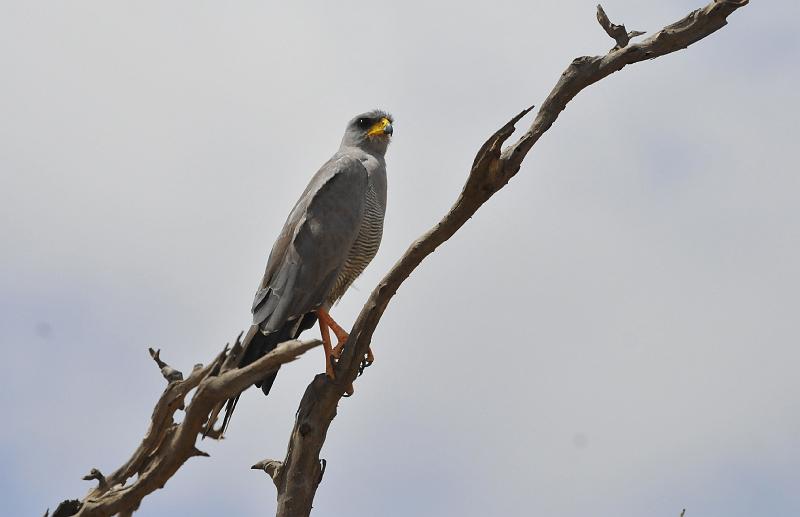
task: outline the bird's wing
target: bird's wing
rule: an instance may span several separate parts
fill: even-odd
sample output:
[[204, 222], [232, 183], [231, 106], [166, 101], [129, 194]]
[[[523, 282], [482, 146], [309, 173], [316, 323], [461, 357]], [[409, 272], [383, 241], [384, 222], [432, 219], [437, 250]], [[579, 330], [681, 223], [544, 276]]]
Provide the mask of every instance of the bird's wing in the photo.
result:
[[281, 327], [290, 318], [300, 316], [322, 305], [347, 257], [356, 238], [362, 221], [368, 181], [367, 171], [358, 159], [345, 155], [335, 155], [313, 178], [292, 211], [270, 255], [265, 274], [253, 305], [254, 324], [260, 324], [264, 331], [271, 332]]

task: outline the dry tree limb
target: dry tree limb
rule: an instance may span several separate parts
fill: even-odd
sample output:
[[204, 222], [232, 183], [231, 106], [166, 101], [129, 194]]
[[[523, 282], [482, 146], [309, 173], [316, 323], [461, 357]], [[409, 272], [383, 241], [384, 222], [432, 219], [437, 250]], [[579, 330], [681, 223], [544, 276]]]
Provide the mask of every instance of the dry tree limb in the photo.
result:
[[625, 47], [629, 43], [632, 38], [645, 34], [645, 31], [627, 31], [624, 25], [618, 25], [614, 24], [610, 21], [601, 5], [597, 4], [597, 17], [598, 21], [608, 35], [616, 41], [616, 46], [611, 49], [612, 53], [615, 50]]
[[455, 203], [441, 221], [413, 243], [372, 292], [355, 323], [341, 358], [336, 366], [336, 381], [331, 381], [324, 375], [318, 375], [309, 385], [300, 403], [284, 461], [263, 460], [252, 467], [266, 471], [275, 483], [278, 493], [277, 516], [282, 517], [308, 516], [311, 510], [314, 496], [324, 468], [319, 455], [338, 404], [348, 384], [355, 380], [362, 360], [367, 352], [373, 333], [390, 301], [402, 283], [429, 254], [446, 241], [496, 192], [502, 188], [518, 171], [525, 157], [541, 136], [549, 129], [572, 98], [585, 88], [630, 64], [656, 58], [684, 48], [725, 26], [728, 15], [747, 4], [749, 0], [715, 0], [706, 6], [693, 12], [641, 42], [629, 45], [630, 34], [625, 31], [625, 38], [621, 38], [623, 27], [613, 25], [602, 10], [598, 8], [598, 18], [602, 26], [617, 42], [617, 46], [604, 56], [580, 56], [569, 65], [539, 109], [531, 126], [515, 143], [503, 148], [503, 144], [513, 133], [517, 122], [533, 108], [525, 109], [493, 134], [478, 152], [462, 191]]
[[[161, 360], [160, 350], [149, 349], [150, 354], [168, 383], [155, 405], [151, 418], [150, 426], [143, 439], [128, 461], [107, 477], [94, 467], [83, 479], [99, 482], [82, 501], [70, 500], [62, 502], [53, 514], [53, 517], [79, 516], [86, 517], [121, 515], [132, 515], [144, 497], [163, 486], [189, 458], [209, 455], [196, 447], [197, 438], [204, 435], [215, 437], [213, 407], [239, 393], [280, 366], [296, 359], [308, 350], [321, 344], [320, 340], [302, 341], [289, 341], [282, 343], [274, 350], [244, 368], [235, 367], [242, 349], [241, 333], [231, 348], [227, 346], [206, 366], [196, 365], [185, 380], [182, 373]], [[179, 409], [184, 411], [183, 421], [175, 423], [174, 416]], [[192, 389], [197, 389], [189, 403], [185, 404], [185, 397]]]
[[72, 500], [66, 500], [61, 502], [51, 516], [49, 510], [45, 513], [44, 517], [68, 517], [76, 514], [81, 507], [81, 501], [76, 499]]

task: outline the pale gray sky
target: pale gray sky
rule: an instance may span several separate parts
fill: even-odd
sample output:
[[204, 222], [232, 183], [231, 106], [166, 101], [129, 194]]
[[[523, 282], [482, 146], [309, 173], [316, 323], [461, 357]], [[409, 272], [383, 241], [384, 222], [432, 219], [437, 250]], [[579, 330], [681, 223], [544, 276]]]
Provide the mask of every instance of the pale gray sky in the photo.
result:
[[[800, 514], [800, 399], [798, 306], [800, 245], [796, 152], [799, 75], [798, 2], [757, 1], [733, 15], [727, 28], [685, 51], [627, 69], [582, 92], [537, 146], [516, 178], [403, 285], [373, 338], [377, 362], [356, 385], [356, 397], [343, 401], [323, 453], [329, 468], [317, 495], [315, 516], [621, 516], [715, 516], [792, 516]], [[89, 485], [80, 479], [92, 466], [108, 472], [124, 461], [143, 433], [163, 381], [146, 353], [146, 346], [161, 346], [165, 359], [182, 370], [207, 360], [249, 323], [249, 306], [275, 235], [309, 177], [337, 147], [346, 119], [363, 110], [382, 107], [396, 115], [394, 142], [388, 154], [389, 201], [384, 242], [377, 258], [334, 313], [348, 327], [374, 284], [410, 243], [450, 207], [478, 147], [493, 130], [525, 106], [542, 101], [571, 58], [604, 52], [613, 44], [594, 21], [595, 1], [459, 3], [455, 2], [273, 2], [148, 1], [16, 2], [0, 1], [0, 341], [3, 346], [0, 399], [8, 417], [0, 429], [0, 496], [9, 515], [39, 515], [65, 497], [82, 497]], [[262, 515], [274, 509], [274, 489], [267, 478], [247, 469], [256, 459], [282, 458], [300, 393], [324, 362], [317, 351], [281, 371], [270, 398], [246, 392], [225, 442], [203, 444], [211, 459], [193, 459], [160, 491], [145, 499], [140, 515]], [[656, 30], [702, 4], [702, 0], [605, 2], [610, 17], [632, 29]]]

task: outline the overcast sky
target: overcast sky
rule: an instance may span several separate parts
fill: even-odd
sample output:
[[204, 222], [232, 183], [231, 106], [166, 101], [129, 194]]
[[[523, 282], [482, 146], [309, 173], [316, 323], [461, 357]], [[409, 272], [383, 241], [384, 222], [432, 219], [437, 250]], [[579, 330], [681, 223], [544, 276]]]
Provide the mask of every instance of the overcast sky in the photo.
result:
[[[372, 341], [377, 361], [356, 384], [356, 396], [343, 401], [322, 454], [329, 464], [315, 502], [315, 516], [678, 516], [800, 516], [800, 332], [798, 318], [800, 227], [797, 137], [800, 79], [797, 1], [755, 1], [731, 17], [729, 26], [685, 51], [625, 69], [580, 94], [531, 153], [517, 177], [410, 277], [389, 307]], [[184, 371], [209, 360], [250, 321], [249, 308], [274, 237], [310, 176], [336, 149], [348, 118], [377, 106], [395, 114], [395, 136], [388, 154], [389, 197], [383, 246], [373, 263], [333, 313], [348, 328], [372, 287], [409, 244], [445, 212], [460, 189], [476, 151], [488, 135], [524, 106], [541, 103], [567, 64], [578, 55], [603, 53], [613, 45], [594, 20], [595, 0], [462, 2], [317, 2], [103, 1], [53, 2], [1, 0], [0, 7], [0, 341], [3, 348], [0, 399], [7, 417], [0, 428], [0, 495], [6, 515], [39, 515], [65, 498], [82, 497], [90, 485], [80, 479], [92, 466], [109, 472], [125, 461], [145, 431], [152, 406], [165, 384], [145, 350], [157, 345], [168, 362]], [[254, 389], [244, 395], [225, 441], [200, 445], [212, 458], [191, 459], [163, 489], [145, 499], [140, 515], [269, 515], [274, 509], [275, 490], [266, 476], [247, 469], [258, 459], [283, 457], [301, 391], [324, 364], [317, 349], [282, 371], [268, 400]], [[631, 29], [655, 30], [700, 6], [703, 0], [607, 0], [608, 16]]]

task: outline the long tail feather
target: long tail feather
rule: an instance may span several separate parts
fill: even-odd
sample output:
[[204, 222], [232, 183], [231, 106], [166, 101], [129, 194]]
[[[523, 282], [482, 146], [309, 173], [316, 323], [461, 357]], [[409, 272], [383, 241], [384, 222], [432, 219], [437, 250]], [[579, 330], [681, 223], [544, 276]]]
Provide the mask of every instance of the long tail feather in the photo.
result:
[[[304, 315], [299, 324], [296, 319], [287, 321], [282, 328], [275, 332], [264, 334], [259, 331], [253, 333], [249, 342], [245, 343], [245, 347], [239, 367], [247, 366], [276, 348], [280, 343], [297, 338], [304, 331], [316, 324], [316, 314], [312, 312]], [[225, 412], [221, 429], [221, 436], [225, 433], [230, 422], [231, 417], [237, 405], [240, 395], [236, 395], [227, 401], [225, 405]], [[277, 369], [255, 384], [265, 395], [269, 394], [277, 375]]]

